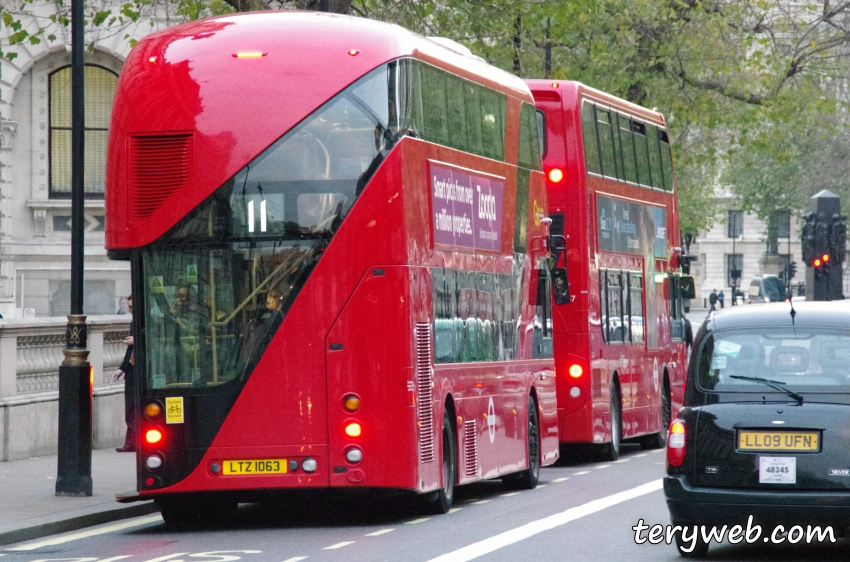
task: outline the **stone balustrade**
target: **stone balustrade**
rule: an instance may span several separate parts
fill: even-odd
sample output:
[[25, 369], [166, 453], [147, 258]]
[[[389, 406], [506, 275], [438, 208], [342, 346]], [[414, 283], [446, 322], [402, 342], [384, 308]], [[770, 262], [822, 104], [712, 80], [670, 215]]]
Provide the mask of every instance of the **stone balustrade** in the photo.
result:
[[[0, 462], [56, 453], [58, 432], [58, 388], [59, 368], [64, 358], [64, 337], [67, 321], [65, 317], [0, 320]], [[122, 340], [130, 333], [130, 316], [92, 316], [87, 319], [89, 359], [94, 371], [93, 408], [93, 448], [103, 448], [122, 444], [126, 427], [124, 421], [123, 381], [114, 381], [114, 373], [122, 361], [126, 348]]]

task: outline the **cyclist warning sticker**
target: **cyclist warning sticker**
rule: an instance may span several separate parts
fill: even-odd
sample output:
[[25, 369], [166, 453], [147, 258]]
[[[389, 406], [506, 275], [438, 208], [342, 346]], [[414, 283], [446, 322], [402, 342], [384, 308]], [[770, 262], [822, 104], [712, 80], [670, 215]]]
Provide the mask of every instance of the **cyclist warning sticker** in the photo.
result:
[[183, 397], [165, 397], [166, 419], [166, 424], [180, 424], [184, 423], [183, 404]]
[[193, 284], [198, 282], [197, 266], [193, 264], [189, 264], [187, 267], [187, 274], [186, 281]]
[[149, 282], [150, 292], [153, 294], [159, 294], [163, 293], [163, 276], [149, 276]]

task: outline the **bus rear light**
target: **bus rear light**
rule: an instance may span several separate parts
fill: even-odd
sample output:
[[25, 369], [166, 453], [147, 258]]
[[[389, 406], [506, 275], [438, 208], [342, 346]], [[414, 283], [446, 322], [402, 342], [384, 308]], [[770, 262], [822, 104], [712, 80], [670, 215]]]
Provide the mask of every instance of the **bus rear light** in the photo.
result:
[[558, 183], [562, 181], [564, 177], [564, 173], [561, 169], [557, 168], [552, 168], [549, 172], [548, 177], [550, 181], [554, 183]]
[[145, 481], [146, 486], [150, 487], [154, 485], [155, 483], [155, 479], [152, 477], [148, 477]]
[[157, 62], [157, 58], [156, 56], [152, 56], [148, 58], [148, 62], [151, 63], [155, 63]]
[[681, 420], [676, 419], [671, 424], [667, 441], [667, 460], [670, 465], [676, 467], [681, 466], [684, 461], [686, 452], [686, 436], [685, 423]]
[[344, 432], [347, 436], [354, 438], [361, 436], [362, 430], [361, 425], [357, 422], [350, 422], [345, 425]]
[[552, 88], [555, 89], [559, 88], [559, 83], [555, 82], [552, 82], [551, 85]]
[[304, 471], [308, 473], [316, 472], [317, 466], [317, 461], [312, 458], [307, 458], [302, 462], [301, 466]]
[[160, 415], [162, 411], [161, 406], [155, 402], [151, 402], [145, 406], [144, 412], [145, 416], [151, 419], [156, 417]]
[[580, 378], [583, 374], [583, 367], [579, 364], [572, 364], [568, 370], [569, 375], [573, 378]]
[[356, 447], [352, 447], [347, 450], [345, 454], [345, 457], [348, 462], [354, 464], [359, 463], [362, 459], [363, 455], [362, 454], [362, 450]]
[[574, 398], [578, 398], [580, 396], [581, 392], [580, 388], [575, 386], [570, 388], [569, 392], [570, 396]]
[[257, 51], [245, 51], [243, 52], [238, 52], [231, 55], [235, 58], [240, 59], [253, 59], [265, 57], [268, 53]]
[[343, 404], [344, 408], [348, 411], [353, 413], [359, 410], [361, 405], [360, 398], [354, 394], [350, 394], [345, 396]]
[[161, 430], [157, 429], [150, 429], [145, 432], [145, 439], [146, 443], [151, 444], [155, 444], [161, 442], [163, 438], [163, 434]]
[[357, 56], [360, 52], [360, 51], [356, 49], [352, 49], [348, 51], [348, 54], [351, 56]]
[[157, 470], [162, 466], [163, 462], [163, 458], [158, 455], [151, 455], [145, 460], [145, 464], [148, 469], [153, 470]]

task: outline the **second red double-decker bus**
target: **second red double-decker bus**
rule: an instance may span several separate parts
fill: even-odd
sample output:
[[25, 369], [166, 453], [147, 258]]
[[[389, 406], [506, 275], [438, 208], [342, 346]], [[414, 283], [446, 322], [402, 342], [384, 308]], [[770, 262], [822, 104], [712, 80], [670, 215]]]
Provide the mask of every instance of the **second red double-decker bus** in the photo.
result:
[[532, 96], [523, 82], [477, 59], [393, 26], [363, 19], [304, 12], [274, 12], [218, 17], [181, 26], [144, 38], [129, 55], [118, 85], [109, 146], [107, 246], [112, 257], [131, 260], [137, 309], [138, 495], [124, 500], [155, 498], [167, 522], [184, 522], [200, 513], [218, 513], [236, 506], [240, 493], [293, 488], [396, 488], [420, 493], [438, 513], [450, 509], [455, 484], [500, 477], [520, 487], [535, 487], [541, 465], [554, 463], [558, 455], [555, 384], [551, 342], [551, 295], [546, 248], [545, 194]]
[[555, 358], [558, 377], [559, 426], [561, 443], [598, 443], [607, 459], [618, 458], [620, 439], [638, 439], [644, 447], [659, 448], [664, 445], [672, 409], [680, 406], [686, 373], [686, 328], [679, 279], [679, 224], [670, 143], [662, 115], [575, 82], [534, 80], [528, 82], [536, 101], [543, 148], [552, 234], [566, 236], [566, 258], [568, 266], [572, 303], [555, 306], [553, 318]]

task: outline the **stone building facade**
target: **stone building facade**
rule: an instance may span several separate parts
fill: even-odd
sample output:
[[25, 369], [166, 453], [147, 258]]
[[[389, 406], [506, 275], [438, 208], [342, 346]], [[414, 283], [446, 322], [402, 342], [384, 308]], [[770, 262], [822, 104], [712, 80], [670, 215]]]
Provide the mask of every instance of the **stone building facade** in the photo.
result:
[[[59, 2], [24, 4], [27, 11], [17, 15], [31, 34], [41, 27], [48, 27], [36, 45], [28, 42], [9, 46], [7, 26], [0, 30], [0, 48], [15, 57], [0, 59], [0, 313], [4, 318], [62, 316], [70, 311], [70, 241], [71, 237], [70, 164], [70, 29], [50, 22], [50, 15], [58, 13]], [[86, 54], [86, 144], [85, 263], [84, 310], [86, 314], [113, 314], [126, 311], [126, 297], [130, 292], [129, 262], [108, 261], [104, 247], [105, 214], [104, 209], [105, 150], [115, 84], [132, 42], [157, 29], [178, 23], [153, 11], [139, 21], [118, 26], [87, 30], [86, 41], [94, 46]]]

